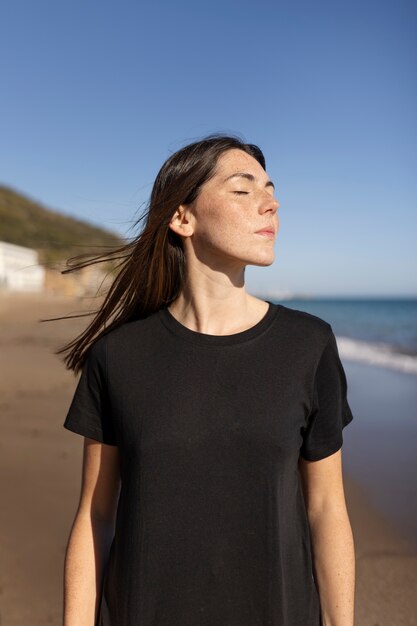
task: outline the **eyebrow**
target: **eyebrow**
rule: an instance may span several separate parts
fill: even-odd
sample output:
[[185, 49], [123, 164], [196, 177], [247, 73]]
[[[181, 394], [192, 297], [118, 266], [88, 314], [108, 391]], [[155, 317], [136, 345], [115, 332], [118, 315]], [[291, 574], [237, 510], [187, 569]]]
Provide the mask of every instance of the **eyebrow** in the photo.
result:
[[[224, 181], [225, 182], [235, 177], [240, 177], [245, 178], [250, 181], [255, 182], [255, 176], [249, 173], [245, 172], [237, 172], [227, 177]], [[275, 191], [275, 186], [273, 182], [270, 180], [265, 185], [265, 187], [272, 186]]]

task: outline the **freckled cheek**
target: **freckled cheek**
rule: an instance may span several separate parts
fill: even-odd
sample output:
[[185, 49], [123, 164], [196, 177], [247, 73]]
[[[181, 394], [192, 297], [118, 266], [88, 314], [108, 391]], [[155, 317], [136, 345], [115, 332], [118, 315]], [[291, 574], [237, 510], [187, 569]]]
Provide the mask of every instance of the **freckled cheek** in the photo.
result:
[[250, 237], [255, 229], [254, 224], [248, 220], [242, 211], [242, 207], [234, 207], [232, 203], [219, 205], [208, 203], [199, 207], [199, 213], [197, 217], [196, 234], [202, 236], [205, 240], [221, 244], [230, 243], [240, 238], [239, 241], [243, 244], [243, 238]]
[[242, 224], [230, 220], [210, 219], [205, 220], [204, 226], [202, 223], [196, 234], [197, 236], [205, 246], [213, 247], [215, 250], [220, 249], [225, 251], [236, 252], [247, 246], [247, 239], [241, 235], [247, 234], [242, 229]]
[[208, 234], [220, 229], [224, 229], [227, 225], [228, 220], [226, 210], [224, 207], [215, 206], [214, 202], [212, 206], [208, 201], [208, 203], [200, 207], [197, 216], [197, 232]]

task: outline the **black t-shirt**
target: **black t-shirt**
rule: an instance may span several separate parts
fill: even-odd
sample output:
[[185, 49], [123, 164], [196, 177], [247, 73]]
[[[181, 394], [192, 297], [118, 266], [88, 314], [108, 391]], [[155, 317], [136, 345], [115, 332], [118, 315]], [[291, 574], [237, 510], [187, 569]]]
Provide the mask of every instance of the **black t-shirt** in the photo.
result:
[[90, 350], [64, 424], [69, 430], [119, 448], [121, 481], [115, 533], [106, 567], [98, 623], [102, 626], [319, 626], [321, 620], [319, 596], [313, 574], [309, 528], [298, 465], [299, 456], [316, 461], [337, 452], [342, 446], [342, 430], [353, 418], [347, 399], [347, 383], [331, 325], [317, 316], [268, 301], [270, 309], [254, 327], [232, 335], [209, 335], [186, 328], [164, 307], [146, 318], [128, 322], [97, 339]]

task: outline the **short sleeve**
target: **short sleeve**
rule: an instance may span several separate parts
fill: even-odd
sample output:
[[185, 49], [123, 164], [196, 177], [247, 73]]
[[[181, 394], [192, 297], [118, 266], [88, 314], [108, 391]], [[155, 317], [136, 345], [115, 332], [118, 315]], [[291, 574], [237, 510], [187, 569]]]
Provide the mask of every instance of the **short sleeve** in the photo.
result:
[[352, 421], [353, 417], [347, 398], [347, 382], [345, 372], [339, 356], [335, 335], [331, 329], [331, 334], [321, 355], [315, 372], [312, 409], [308, 417], [306, 426], [302, 430], [303, 441], [300, 451], [302, 457], [312, 461], [319, 460], [333, 454], [341, 448], [343, 442], [342, 431], [344, 427]]
[[107, 383], [107, 359], [105, 337], [99, 337], [88, 350], [85, 362], [66, 417], [63, 426], [76, 433], [109, 445], [117, 445], [116, 437], [113, 425]]

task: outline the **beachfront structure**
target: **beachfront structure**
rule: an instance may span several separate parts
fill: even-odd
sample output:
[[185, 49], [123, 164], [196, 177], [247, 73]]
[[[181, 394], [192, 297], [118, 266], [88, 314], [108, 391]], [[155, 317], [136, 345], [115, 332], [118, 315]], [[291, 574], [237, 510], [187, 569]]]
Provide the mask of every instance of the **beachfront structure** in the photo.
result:
[[12, 291], [37, 292], [43, 291], [44, 287], [45, 273], [44, 267], [39, 264], [38, 254], [36, 250], [18, 245], [0, 241], [0, 290]]

